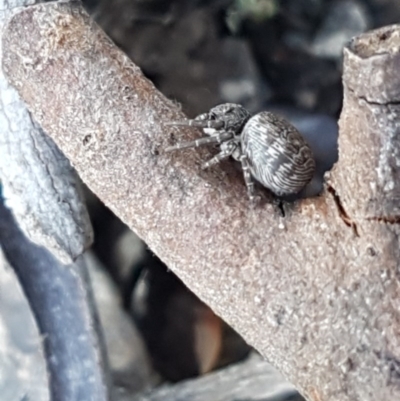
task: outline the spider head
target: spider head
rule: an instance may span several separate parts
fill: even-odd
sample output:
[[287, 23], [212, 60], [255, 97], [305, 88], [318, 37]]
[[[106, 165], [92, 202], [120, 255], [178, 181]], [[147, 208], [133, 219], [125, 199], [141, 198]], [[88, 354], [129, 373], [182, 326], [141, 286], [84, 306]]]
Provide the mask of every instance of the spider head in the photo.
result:
[[[213, 128], [217, 131], [221, 130], [231, 132], [238, 136], [245, 124], [251, 116], [249, 112], [242, 106], [238, 104], [230, 103], [225, 103], [214, 107], [207, 113], [200, 115], [194, 120], [208, 122], [210, 128]], [[213, 132], [207, 132], [207, 127], [203, 130], [210, 135]]]
[[182, 120], [166, 122], [165, 125], [176, 126], [190, 126], [202, 128], [207, 135], [212, 136], [222, 132], [233, 134], [235, 136], [240, 135], [244, 126], [251, 116], [249, 112], [241, 105], [232, 103], [224, 103], [212, 108], [209, 112], [198, 115], [194, 120]]

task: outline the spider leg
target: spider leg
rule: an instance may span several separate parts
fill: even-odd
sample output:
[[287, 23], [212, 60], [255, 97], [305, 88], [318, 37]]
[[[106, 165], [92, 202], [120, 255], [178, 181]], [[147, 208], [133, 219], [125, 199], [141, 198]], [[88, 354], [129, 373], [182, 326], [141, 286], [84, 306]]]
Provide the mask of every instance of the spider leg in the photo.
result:
[[165, 151], [168, 152], [176, 150], [189, 148], [202, 146], [211, 144], [220, 143], [226, 140], [231, 139], [233, 135], [227, 132], [223, 132], [218, 134], [210, 136], [202, 137], [193, 141], [183, 142], [175, 144], [177, 145], [171, 146], [166, 148]]
[[232, 144], [230, 146], [225, 149], [224, 149], [219, 153], [209, 160], [207, 162], [203, 163], [201, 167], [203, 170], [212, 166], [227, 158], [232, 155], [232, 154], [236, 148], [236, 145]]
[[190, 126], [202, 128], [206, 128], [221, 129], [225, 126], [223, 121], [219, 121], [203, 119], [196, 119], [188, 120], [190, 119], [186, 120], [183, 120], [166, 122], [165, 125], [172, 126]]
[[242, 167], [244, 179], [246, 185], [248, 196], [250, 200], [250, 201], [253, 205], [256, 203], [257, 199], [255, 195], [255, 187], [253, 179], [250, 172], [250, 168], [247, 156], [243, 154], [240, 156], [240, 160]]

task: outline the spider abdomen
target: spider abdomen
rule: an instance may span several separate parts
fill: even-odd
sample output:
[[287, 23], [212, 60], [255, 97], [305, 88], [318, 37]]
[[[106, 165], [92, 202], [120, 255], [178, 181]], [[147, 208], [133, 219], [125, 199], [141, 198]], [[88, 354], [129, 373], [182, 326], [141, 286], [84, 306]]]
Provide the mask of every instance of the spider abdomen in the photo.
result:
[[203, 169], [208, 168], [227, 158], [231, 157], [240, 162], [249, 198], [252, 203], [256, 202], [254, 179], [279, 196], [295, 194], [305, 187], [312, 178], [315, 170], [315, 162], [310, 148], [305, 140], [295, 127], [281, 117], [269, 112], [262, 112], [251, 117], [250, 113], [240, 104], [226, 103], [214, 107], [208, 113], [204, 113], [191, 120], [184, 120], [168, 122], [167, 124], [175, 126], [192, 126], [202, 128], [206, 135], [193, 141], [178, 143], [167, 148], [166, 151], [176, 150], [208, 145], [218, 145], [221, 151], [201, 165]]
[[269, 112], [262, 112], [255, 115], [248, 120], [243, 129], [241, 135], [241, 140], [242, 152], [248, 157], [251, 173], [257, 181], [277, 195], [281, 196], [293, 194], [297, 193], [307, 185], [312, 178], [315, 170], [315, 161], [309, 146], [297, 129], [280, 116]]

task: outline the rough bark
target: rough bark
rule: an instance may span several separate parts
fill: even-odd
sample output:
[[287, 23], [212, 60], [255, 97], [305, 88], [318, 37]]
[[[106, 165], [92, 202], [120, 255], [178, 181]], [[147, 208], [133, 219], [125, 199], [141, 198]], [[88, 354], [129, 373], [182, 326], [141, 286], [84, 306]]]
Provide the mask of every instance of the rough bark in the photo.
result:
[[[69, 264], [80, 255], [92, 244], [93, 234], [91, 225], [78, 178], [69, 162], [53, 142], [33, 120], [25, 105], [13, 87], [9, 85], [2, 71], [0, 71], [0, 175], [5, 197], [20, 225], [32, 241], [49, 249], [64, 263]], [[16, 0], [10, 1], [0, 0], [0, 29], [11, 13], [14, 7], [30, 5], [39, 2], [32, 0]]]
[[340, 159], [331, 175], [329, 187], [321, 196], [284, 205], [285, 217], [268, 201], [253, 210], [249, 206], [241, 174], [228, 163], [207, 171], [200, 171], [199, 164], [210, 155], [208, 149], [167, 154], [162, 151], [176, 139], [190, 139], [200, 134], [196, 130], [168, 128], [162, 122], [183, 117], [176, 106], [162, 96], [131, 61], [112, 44], [76, 3], [43, 5], [23, 10], [10, 21], [3, 37], [3, 70], [37, 119], [75, 166], [82, 178], [105, 203], [147, 242], [154, 251], [195, 292], [289, 378], [308, 399], [316, 401], [396, 400], [400, 398], [400, 315], [398, 216], [399, 170], [398, 152], [400, 27], [394, 26], [359, 37], [346, 49], [344, 71], [345, 102], [340, 124]]

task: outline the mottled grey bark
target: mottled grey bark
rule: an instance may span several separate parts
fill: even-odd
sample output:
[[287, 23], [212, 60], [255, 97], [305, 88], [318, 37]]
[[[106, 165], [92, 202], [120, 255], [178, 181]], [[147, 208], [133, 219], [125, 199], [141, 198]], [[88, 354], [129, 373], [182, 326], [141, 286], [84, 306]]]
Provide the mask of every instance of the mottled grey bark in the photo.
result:
[[[32, 241], [49, 249], [64, 263], [69, 264], [80, 255], [91, 245], [93, 238], [92, 228], [80, 187], [80, 182], [69, 162], [54, 143], [33, 120], [25, 105], [16, 91], [7, 81], [2, 71], [0, 71], [0, 179], [2, 183], [5, 197], [20, 225]], [[0, 29], [15, 7], [31, 5], [39, 2], [32, 0], [16, 0], [12, 1], [0, 0]]]
[[400, 398], [400, 321], [398, 196], [400, 192], [398, 144], [399, 99], [400, 27], [395, 26], [357, 38], [345, 51], [345, 102], [340, 124], [340, 159], [331, 175], [329, 188], [319, 197], [284, 205], [285, 217], [268, 202], [253, 210], [249, 206], [241, 174], [227, 164], [202, 172], [199, 164], [211, 154], [205, 149], [167, 154], [162, 150], [176, 140], [193, 138], [200, 134], [193, 129], [166, 128], [162, 122], [183, 117], [175, 105], [163, 97], [132, 62], [111, 43], [78, 5], [74, 3], [39, 6], [21, 11], [8, 25], [3, 40], [3, 70], [37, 119], [75, 166], [82, 178], [111, 209], [135, 230], [184, 282], [289, 378], [312, 401], [396, 400]]
[[[7, 380], [1, 393], [3, 397], [14, 399], [14, 386], [19, 386], [20, 399], [38, 396], [42, 392], [40, 399], [48, 399], [50, 393], [53, 400], [107, 400], [109, 391], [101, 344], [100, 331], [97, 325], [95, 307], [91, 299], [83, 262], [71, 264], [92, 242], [93, 237], [91, 225], [78, 178], [69, 161], [60, 151], [51, 138], [46, 135], [34, 120], [17, 92], [7, 81], [1, 69], [0, 74], [0, 184], [7, 203], [12, 209], [18, 225], [0, 199], [0, 243], [9, 264], [15, 271], [22, 286], [39, 328], [46, 360], [48, 383], [42, 383], [43, 379], [29, 388], [30, 380], [34, 380], [42, 371], [41, 365], [36, 362], [37, 372], [26, 371], [20, 366], [14, 373], [21, 380], [17, 383], [11, 375], [3, 375]], [[0, 0], [0, 30], [17, 6], [27, 6], [38, 2], [33, 0]], [[64, 264], [69, 264], [67, 269], [46, 250], [31, 243], [19, 230], [19, 225], [32, 241], [47, 248]], [[50, 388], [44, 388], [43, 384], [48, 384]], [[35, 362], [32, 357], [26, 359]], [[8, 364], [2, 364], [5, 370]]]

